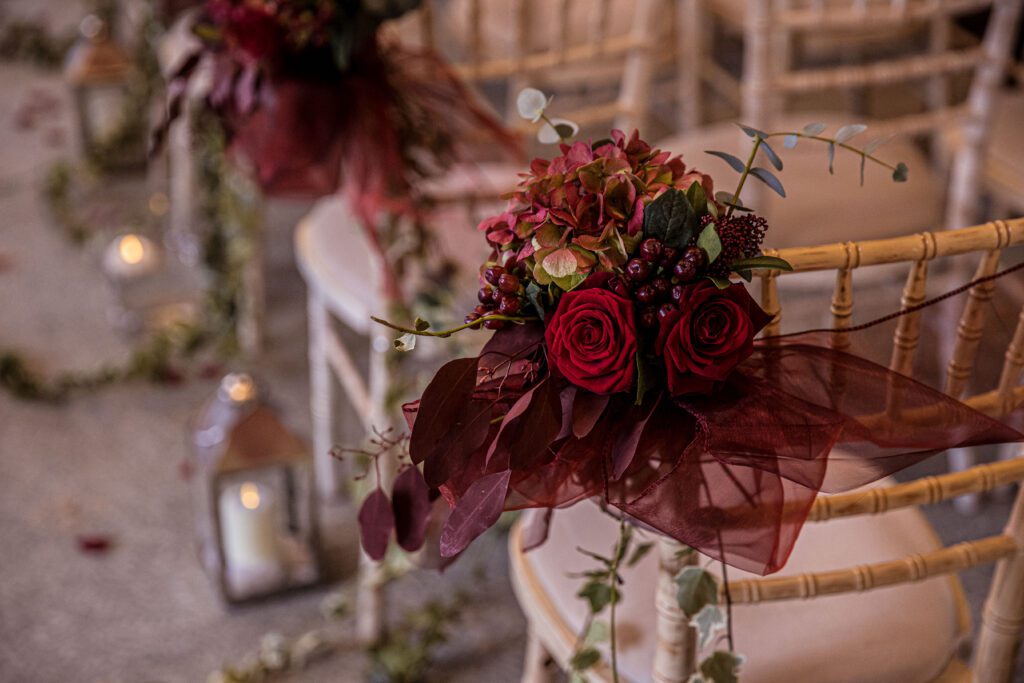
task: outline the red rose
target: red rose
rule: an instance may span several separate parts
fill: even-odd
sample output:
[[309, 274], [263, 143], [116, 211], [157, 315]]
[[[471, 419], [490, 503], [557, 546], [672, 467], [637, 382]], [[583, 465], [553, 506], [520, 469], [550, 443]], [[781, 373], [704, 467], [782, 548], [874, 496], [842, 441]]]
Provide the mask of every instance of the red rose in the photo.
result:
[[680, 303], [680, 310], [663, 320], [657, 343], [657, 352], [664, 357], [669, 392], [674, 395], [711, 393], [719, 382], [723, 381], [736, 366], [752, 354], [754, 337], [771, 319], [750, 296], [742, 284], [735, 283], [722, 291], [709, 281], [703, 281], [687, 289]]
[[634, 379], [637, 347], [633, 302], [607, 290], [592, 286], [571, 291], [563, 295], [556, 310], [550, 317], [545, 332], [545, 339], [550, 367], [576, 386], [600, 394], [629, 391]]

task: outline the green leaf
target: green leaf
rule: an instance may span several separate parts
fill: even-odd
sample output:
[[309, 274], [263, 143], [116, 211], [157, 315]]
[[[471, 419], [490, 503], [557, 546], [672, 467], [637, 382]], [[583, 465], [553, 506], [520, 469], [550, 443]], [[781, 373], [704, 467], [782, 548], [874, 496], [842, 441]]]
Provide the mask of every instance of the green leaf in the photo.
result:
[[762, 140], [761, 148], [772, 165], [777, 171], [783, 171], [783, 162], [766, 140]]
[[892, 177], [895, 182], [906, 182], [908, 178], [908, 169], [907, 165], [903, 162], [899, 162], [896, 167], [893, 173]]
[[795, 148], [799, 139], [797, 135], [792, 134], [784, 136], [783, 145], [786, 149], [791, 149]]
[[783, 259], [773, 256], [761, 255], [742, 259], [732, 263], [731, 266], [734, 270], [743, 269], [772, 269], [792, 272], [792, 265]]
[[653, 547], [654, 543], [643, 543], [637, 545], [632, 555], [627, 562], [627, 566], [632, 567], [639, 563], [650, 551]]
[[525, 291], [526, 297], [533, 306], [543, 323], [546, 313], [541, 297], [543, 292], [542, 288], [534, 281], [530, 281], [526, 286]]
[[835, 136], [835, 141], [838, 143], [844, 143], [855, 136], [867, 130], [867, 126], [863, 124], [849, 124], [841, 127], [837, 132]]
[[430, 323], [427, 321], [419, 317], [417, 317], [414, 322], [414, 328], [418, 331], [424, 331], [430, 328]]
[[689, 243], [699, 223], [699, 219], [683, 190], [671, 188], [660, 195], [644, 209], [644, 236], [658, 238], [665, 246], [682, 249]]
[[596, 649], [592, 647], [585, 647], [576, 652], [570, 661], [570, 667], [576, 671], [584, 671], [596, 665], [601, 660], [600, 652]]
[[717, 288], [721, 290], [727, 289], [732, 285], [731, 281], [727, 278], [720, 277], [714, 276], [706, 276], [706, 278], [715, 284]]
[[802, 131], [806, 135], [812, 136], [816, 136], [821, 134], [827, 127], [825, 123], [816, 122], [805, 125]]
[[753, 138], [760, 137], [762, 140], [767, 137], [767, 134], [755, 128], [741, 124], [737, 124], [743, 131], [748, 137]]
[[705, 605], [697, 615], [691, 621], [693, 627], [697, 630], [699, 639], [699, 649], [705, 648], [715, 632], [726, 629], [726, 617], [723, 611], [717, 605]]
[[677, 602], [688, 618], [692, 618], [697, 614], [707, 605], [717, 605], [719, 600], [718, 589], [718, 582], [714, 575], [702, 568], [694, 566], [688, 566], [683, 568], [674, 580], [677, 586]]
[[608, 640], [610, 635], [609, 625], [604, 621], [594, 620], [591, 624], [589, 629], [584, 639], [585, 645], [593, 645]]
[[744, 662], [744, 657], [725, 651], [716, 651], [700, 663], [700, 672], [707, 680], [713, 683], [738, 683], [737, 670]]
[[577, 593], [577, 597], [585, 598], [588, 601], [591, 612], [598, 613], [611, 603], [614, 596], [611, 586], [607, 583], [598, 581], [592, 581], [585, 584], [581, 590]]
[[731, 206], [738, 210], [745, 211], [749, 211], [751, 210], [742, 204], [742, 199], [738, 199], [736, 203], [733, 203], [733, 193], [728, 191], [718, 191], [715, 196], [716, 200], [720, 203], [727, 206]]
[[583, 283], [586, 279], [586, 275], [579, 273], [575, 273], [563, 278], [554, 278], [553, 281], [556, 285], [564, 291], [567, 292], [571, 291]]
[[761, 167], [757, 167], [750, 170], [750, 175], [760, 180], [767, 185], [774, 191], [785, 199], [786, 194], [781, 181], [770, 171]]
[[402, 335], [393, 341], [394, 348], [399, 351], [404, 352], [408, 352], [415, 349], [417, 337], [411, 333], [407, 333]]
[[746, 167], [746, 164], [734, 155], [725, 152], [705, 150], [705, 153], [721, 158], [725, 161], [738, 173], [742, 173]]
[[702, 186], [699, 182], [693, 182], [686, 191], [686, 196], [693, 210], [698, 217], [708, 213], [708, 204], [706, 195]]
[[646, 384], [646, 377], [644, 365], [641, 354], [637, 353], [636, 358], [637, 380], [637, 385], [635, 405], [639, 406], [642, 405], [643, 399], [647, 389]]
[[703, 249], [707, 254], [709, 264], [714, 262], [722, 252], [722, 243], [713, 223], [709, 223], [700, 234], [697, 241], [697, 246]]
[[751, 270], [747, 269], [737, 270], [734, 269], [737, 274], [743, 279], [747, 282], [752, 282], [752, 278], [753, 276]]

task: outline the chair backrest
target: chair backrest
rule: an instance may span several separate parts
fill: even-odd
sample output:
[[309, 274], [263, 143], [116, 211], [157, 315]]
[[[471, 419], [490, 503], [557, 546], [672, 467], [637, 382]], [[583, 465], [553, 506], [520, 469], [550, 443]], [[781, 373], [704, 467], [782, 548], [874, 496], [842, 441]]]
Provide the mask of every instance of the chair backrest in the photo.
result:
[[[956, 228], [973, 223], [982, 175], [982, 165], [998, 89], [1009, 62], [1022, 5], [1020, 0], [749, 0], [745, 19], [743, 80], [740, 85], [742, 118], [756, 127], [770, 129], [772, 118], [782, 110], [788, 97], [814, 93], [924, 84], [921, 99], [925, 106], [913, 112], [894, 116], [873, 127], [876, 134], [928, 136], [938, 141], [943, 131], [958, 130], [959, 147], [953, 160], [945, 227]], [[928, 30], [928, 40], [900, 42], [921, 47], [910, 54], [887, 51], [865, 64], [842, 64], [793, 69], [785, 46], [803, 36], [854, 29], [862, 36], [904, 26], [917, 26]], [[982, 44], [955, 47], [950, 28], [956, 16], [987, 9], [992, 10]], [[960, 101], [950, 97], [949, 80], [963, 73], [971, 77], [967, 98]]]
[[[525, 86], [547, 88], [558, 93], [557, 117], [573, 120], [584, 128], [599, 127], [643, 128], [647, 118], [653, 63], [659, 42], [657, 38], [667, 28], [658, 16], [671, 7], [666, 0], [459, 0], [426, 0], [414, 17], [406, 21], [419, 24], [415, 37], [405, 30], [401, 38], [436, 49], [449, 59], [462, 78], [484, 90], [497, 88], [505, 92], [513, 115], [516, 93]], [[508, 123], [523, 129], [534, 129], [510, 114]]]
[[[1019, 493], [1004, 533], [893, 561], [810, 574], [734, 581], [728, 585], [733, 603], [754, 603], [862, 591], [959, 571], [981, 564], [997, 562], [997, 569], [985, 608], [975, 666], [975, 681], [1009, 681], [1015, 650], [1024, 621], [1024, 493]], [[886, 264], [908, 264], [908, 276], [899, 305], [906, 309], [923, 302], [930, 263], [937, 259], [978, 256], [976, 280], [998, 272], [1000, 257], [1008, 248], [1017, 247], [1017, 260], [1024, 242], [1024, 218], [946, 232], [924, 233], [891, 239], [782, 250], [773, 253], [790, 261], [796, 272], [835, 271], [837, 280], [831, 301], [832, 327], [849, 329], [854, 308], [854, 274], [857, 269]], [[956, 324], [956, 341], [945, 373], [944, 392], [993, 417], [1006, 415], [1024, 404], [1024, 306], [1020, 310], [995, 388], [971, 393], [967, 385], [981, 347], [988, 303], [996, 286], [990, 280], [972, 287]], [[977, 466], [959, 473], [928, 477], [910, 482], [817, 498], [808, 520], [814, 522], [860, 514], [875, 514], [898, 508], [933, 503], [1024, 480], [1024, 450], [1019, 458]], [[899, 317], [893, 337], [889, 365], [892, 370], [911, 375], [921, 335], [919, 311]], [[766, 336], [779, 333], [780, 315], [778, 281], [788, 274], [764, 270], [760, 275], [764, 310], [778, 314], [765, 331]], [[850, 342], [844, 334], [833, 335], [835, 347], [844, 348]], [[672, 571], [671, 553], [662, 554], [667, 571]], [[888, 410], [900, 410], [895, 401], [888, 400]], [[661, 653], [662, 662], [672, 659]]]

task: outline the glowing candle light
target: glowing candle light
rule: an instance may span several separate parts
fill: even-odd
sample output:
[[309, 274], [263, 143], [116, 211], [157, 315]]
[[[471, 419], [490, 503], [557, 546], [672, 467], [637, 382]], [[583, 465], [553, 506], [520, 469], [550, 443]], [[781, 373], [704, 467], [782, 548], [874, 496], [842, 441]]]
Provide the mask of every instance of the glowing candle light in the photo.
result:
[[159, 267], [160, 259], [159, 250], [156, 244], [144, 236], [129, 233], [117, 237], [108, 247], [104, 255], [103, 263], [105, 272], [111, 277], [117, 279], [131, 279], [154, 273]]
[[225, 562], [229, 570], [279, 570], [281, 563], [277, 530], [277, 507], [275, 498], [267, 487], [253, 482], [246, 482], [222, 490], [219, 503]]

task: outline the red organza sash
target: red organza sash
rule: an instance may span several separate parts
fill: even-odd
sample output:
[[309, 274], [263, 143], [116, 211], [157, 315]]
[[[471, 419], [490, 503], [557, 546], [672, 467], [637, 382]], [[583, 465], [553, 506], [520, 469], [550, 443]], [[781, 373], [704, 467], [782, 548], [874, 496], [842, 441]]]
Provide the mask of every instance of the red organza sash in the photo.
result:
[[649, 392], [639, 407], [631, 395], [595, 396], [540, 371], [542, 327], [537, 324], [498, 331], [479, 358], [455, 360], [442, 367], [419, 401], [404, 407], [412, 432], [410, 449], [414, 462], [423, 463], [427, 484], [440, 489], [461, 521], [441, 537], [441, 555], [455, 556], [492, 523], [502, 508], [561, 507], [595, 495], [636, 519], [708, 555], [745, 570], [764, 575], [784, 566], [817, 493], [845, 491], [872, 482], [946, 449], [1024, 440], [1023, 433], [927, 386], [863, 358], [830, 348], [822, 334], [796, 335], [760, 343], [716, 396], [674, 400], [662, 392]]

